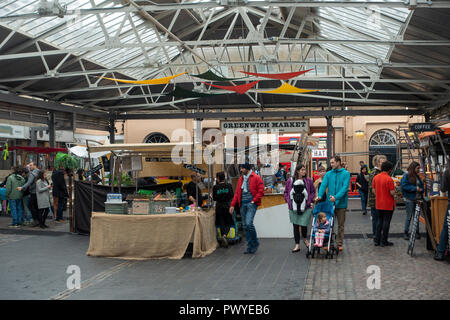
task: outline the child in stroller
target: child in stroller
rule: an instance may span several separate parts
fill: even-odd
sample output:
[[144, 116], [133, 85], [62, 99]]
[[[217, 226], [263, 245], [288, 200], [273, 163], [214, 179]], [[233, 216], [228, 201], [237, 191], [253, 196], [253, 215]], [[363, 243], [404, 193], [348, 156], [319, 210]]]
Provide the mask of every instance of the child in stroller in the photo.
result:
[[[339, 253], [335, 245], [335, 233], [333, 232], [334, 220], [334, 204], [328, 201], [323, 201], [315, 204], [313, 211], [313, 218], [310, 238], [308, 251], [306, 255], [308, 259], [311, 256], [313, 259], [316, 252], [319, 253], [321, 248], [326, 250], [326, 254], [325, 258], [333, 258], [334, 253], [338, 254]], [[326, 243], [324, 246], [324, 242]]]
[[325, 213], [324, 212], [320, 212], [317, 216], [317, 221], [315, 225], [315, 228], [313, 228], [313, 232], [315, 232], [315, 246], [321, 248], [319, 247], [323, 247], [323, 243], [325, 236], [329, 237], [330, 227], [330, 223], [327, 219], [327, 217]]

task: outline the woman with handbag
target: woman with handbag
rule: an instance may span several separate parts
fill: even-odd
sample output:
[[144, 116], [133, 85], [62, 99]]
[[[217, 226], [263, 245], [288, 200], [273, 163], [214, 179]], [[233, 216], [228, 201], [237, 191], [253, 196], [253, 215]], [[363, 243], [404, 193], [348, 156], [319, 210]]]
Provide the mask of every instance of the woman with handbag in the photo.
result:
[[300, 240], [300, 229], [306, 247], [310, 247], [307, 238], [307, 228], [310, 223], [312, 212], [313, 200], [315, 197], [315, 190], [313, 180], [306, 176], [306, 168], [304, 165], [300, 165], [295, 168], [294, 176], [290, 178], [286, 181], [286, 185], [284, 193], [285, 201], [287, 202], [289, 210], [290, 222], [293, 224], [295, 247], [291, 252], [299, 252], [300, 248], [299, 244]]

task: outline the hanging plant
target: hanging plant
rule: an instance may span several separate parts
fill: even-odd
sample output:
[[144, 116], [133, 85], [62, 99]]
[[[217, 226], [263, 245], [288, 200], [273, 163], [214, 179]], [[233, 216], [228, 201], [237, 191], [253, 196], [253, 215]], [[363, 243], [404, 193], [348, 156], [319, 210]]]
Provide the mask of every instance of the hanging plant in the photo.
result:
[[66, 170], [74, 171], [79, 168], [80, 164], [79, 160], [74, 157], [71, 155], [66, 153], [58, 152], [56, 155], [54, 163], [54, 167], [57, 168], [63, 167]]
[[[124, 186], [133, 186], [134, 183], [133, 180], [127, 173], [123, 172], [122, 171], [121, 178], [121, 185]], [[114, 186], [117, 186], [118, 184], [117, 177], [114, 177]], [[109, 181], [111, 178], [111, 174], [107, 174], [106, 177]]]

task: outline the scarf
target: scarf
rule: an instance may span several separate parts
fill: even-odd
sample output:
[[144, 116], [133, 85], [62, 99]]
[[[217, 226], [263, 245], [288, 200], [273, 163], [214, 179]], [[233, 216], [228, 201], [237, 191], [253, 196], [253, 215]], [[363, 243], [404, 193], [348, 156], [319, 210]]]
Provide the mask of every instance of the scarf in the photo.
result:
[[248, 188], [249, 184], [249, 180], [248, 182], [250, 176], [252, 172], [252, 170], [250, 170], [247, 175], [243, 175], [243, 183], [241, 189], [245, 192], [249, 192]]

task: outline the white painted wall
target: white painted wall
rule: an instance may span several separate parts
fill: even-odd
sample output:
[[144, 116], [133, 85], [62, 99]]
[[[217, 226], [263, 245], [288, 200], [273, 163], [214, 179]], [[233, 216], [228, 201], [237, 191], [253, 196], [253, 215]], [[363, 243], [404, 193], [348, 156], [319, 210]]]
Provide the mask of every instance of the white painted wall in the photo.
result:
[[257, 210], [254, 220], [254, 223], [256, 230], [258, 238], [293, 238], [293, 227], [289, 219], [289, 215], [288, 208], [287, 204], [284, 204]]

